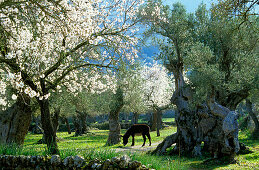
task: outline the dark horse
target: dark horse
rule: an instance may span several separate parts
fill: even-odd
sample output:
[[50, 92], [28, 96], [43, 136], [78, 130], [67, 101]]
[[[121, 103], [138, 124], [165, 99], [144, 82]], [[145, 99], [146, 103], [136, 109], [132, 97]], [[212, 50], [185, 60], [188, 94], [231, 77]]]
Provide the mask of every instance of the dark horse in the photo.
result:
[[123, 142], [124, 146], [128, 143], [128, 139], [131, 135], [132, 137], [132, 145], [130, 146], [134, 146], [134, 136], [137, 135], [142, 135], [143, 139], [144, 139], [144, 143], [143, 143], [142, 147], [145, 146], [146, 139], [146, 135], [148, 137], [149, 141], [149, 146], [151, 146], [151, 139], [149, 131], [150, 131], [150, 127], [148, 125], [142, 124], [134, 124], [136, 125], [132, 125], [127, 131], [123, 137], [122, 135], [123, 139]]

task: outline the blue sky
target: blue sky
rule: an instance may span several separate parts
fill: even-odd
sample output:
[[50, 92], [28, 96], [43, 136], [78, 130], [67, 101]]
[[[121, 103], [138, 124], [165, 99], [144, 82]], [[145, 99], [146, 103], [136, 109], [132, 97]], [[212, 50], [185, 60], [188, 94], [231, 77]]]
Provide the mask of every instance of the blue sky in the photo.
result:
[[[218, 1], [216, 0], [163, 0], [164, 2], [164, 4], [166, 4], [170, 6], [174, 3], [179, 2], [184, 5], [188, 13], [190, 13], [195, 12], [195, 11], [197, 8], [202, 2], [206, 4], [207, 9], [209, 9], [211, 5], [211, 3], [215, 3]], [[154, 60], [153, 59], [152, 56], [155, 56], [159, 51], [158, 47], [150, 46], [152, 47], [144, 47], [141, 52], [141, 58], [145, 59], [147, 63], [148, 63]]]
[[197, 8], [202, 2], [206, 4], [207, 8], [210, 8], [211, 4], [211, 3], [215, 3], [218, 1], [216, 0], [164, 0], [164, 4], [171, 5], [174, 3], [179, 2], [184, 5], [188, 13], [189, 12], [194, 12]]

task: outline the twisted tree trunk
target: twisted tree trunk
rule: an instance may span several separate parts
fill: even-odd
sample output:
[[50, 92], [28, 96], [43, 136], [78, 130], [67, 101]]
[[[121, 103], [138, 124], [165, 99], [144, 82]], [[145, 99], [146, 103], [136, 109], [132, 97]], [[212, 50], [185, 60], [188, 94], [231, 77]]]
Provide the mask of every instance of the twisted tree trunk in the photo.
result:
[[76, 110], [77, 115], [77, 119], [76, 119], [78, 122], [79, 127], [80, 125], [79, 129], [80, 127], [80, 134], [78, 135], [86, 134], [88, 132], [87, 123], [86, 125], [87, 114], [84, 112], [83, 112]]
[[252, 102], [248, 99], [246, 99], [246, 107], [250, 116], [254, 122], [255, 126], [254, 130], [252, 134], [253, 138], [254, 138], [258, 139], [259, 137], [259, 122], [257, 117], [252, 108]]
[[223, 155], [227, 155], [232, 159], [235, 154], [239, 149], [237, 116], [235, 112], [230, 112], [230, 110], [223, 106], [215, 102], [215, 98], [214, 89], [212, 91], [212, 95], [208, 99], [208, 103], [203, 104], [199, 106], [195, 109], [191, 109], [189, 106], [192, 96], [192, 91], [185, 84], [183, 77], [183, 69], [180, 58], [171, 62], [168, 66], [169, 70], [173, 72], [175, 79], [175, 85], [176, 89], [170, 101], [177, 106], [177, 110], [175, 115], [175, 119], [177, 127], [177, 132], [172, 135], [167, 137], [152, 153], [160, 155], [165, 153], [167, 148], [175, 143], [172, 153], [192, 155], [193, 156], [198, 156], [202, 155], [201, 143], [204, 142], [205, 148], [212, 153], [215, 157], [219, 157]]
[[121, 88], [118, 88], [115, 95], [114, 94], [114, 99], [115, 99], [114, 103], [111, 103], [111, 110], [109, 116], [109, 134], [108, 139], [106, 145], [114, 145], [120, 143], [120, 133], [121, 127], [119, 123], [119, 115], [120, 111], [122, 108], [124, 104], [123, 99], [123, 92]]
[[6, 108], [8, 109], [0, 112], [0, 143], [3, 144], [9, 144], [14, 143], [19, 145], [23, 145], [25, 137], [28, 131], [32, 116], [32, 111], [30, 105], [30, 97], [24, 94], [23, 95], [19, 95], [16, 102], [10, 108]]

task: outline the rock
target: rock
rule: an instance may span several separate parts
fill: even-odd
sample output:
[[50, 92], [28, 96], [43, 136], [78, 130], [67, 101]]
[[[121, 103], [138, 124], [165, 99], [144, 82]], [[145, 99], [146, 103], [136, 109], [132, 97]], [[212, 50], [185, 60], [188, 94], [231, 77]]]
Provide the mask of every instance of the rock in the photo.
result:
[[97, 163], [98, 165], [101, 161], [96, 158], [92, 160], [91, 160], [88, 165], [88, 167], [90, 167], [94, 164]]
[[30, 162], [33, 167], [36, 165], [37, 157], [38, 156], [31, 156]]
[[145, 165], [142, 165], [141, 169], [145, 170], [149, 170], [148, 169]]
[[80, 168], [78, 167], [82, 167], [85, 163], [85, 159], [81, 156], [76, 155], [75, 157], [74, 155], [74, 166]]
[[74, 163], [73, 158], [73, 156], [69, 156], [65, 158], [63, 162], [64, 166], [71, 168], [72, 168], [74, 164], [72, 163]]
[[99, 164], [98, 163], [94, 163], [91, 167], [92, 169], [96, 169]]
[[50, 160], [52, 166], [56, 166], [60, 165], [61, 161], [61, 159], [59, 155], [52, 155], [51, 159]]
[[121, 160], [117, 157], [113, 157], [111, 160], [112, 163], [114, 164], [118, 164], [120, 161]]
[[111, 162], [108, 158], [103, 164], [102, 169], [104, 170], [108, 169], [111, 163]]
[[120, 158], [119, 167], [122, 168], [127, 168], [130, 160], [129, 156], [125, 155], [124, 156]]
[[121, 162], [122, 160], [128, 162], [131, 160], [129, 156], [127, 155], [125, 155], [120, 158]]
[[141, 166], [141, 162], [137, 161], [134, 161], [129, 163], [129, 168], [132, 169], [136, 169], [140, 167]]

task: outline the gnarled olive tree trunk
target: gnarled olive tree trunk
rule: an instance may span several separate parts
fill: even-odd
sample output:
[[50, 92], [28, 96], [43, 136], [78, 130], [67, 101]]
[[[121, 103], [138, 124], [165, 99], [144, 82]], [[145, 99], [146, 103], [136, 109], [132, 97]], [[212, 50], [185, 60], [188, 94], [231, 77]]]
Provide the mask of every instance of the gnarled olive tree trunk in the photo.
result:
[[25, 95], [19, 95], [16, 102], [10, 108], [6, 108], [8, 109], [0, 112], [0, 143], [3, 144], [8, 144], [15, 143], [21, 146], [24, 142], [25, 136], [27, 134], [31, 120], [32, 115], [32, 111], [30, 105], [30, 100], [29, 96]]
[[168, 65], [169, 70], [173, 72], [175, 79], [175, 85], [176, 89], [170, 101], [177, 106], [177, 110], [175, 115], [175, 119], [177, 127], [177, 132], [172, 135], [167, 137], [152, 153], [160, 155], [165, 153], [167, 148], [171, 146], [172, 144], [176, 144], [172, 152], [179, 154], [185, 154], [194, 156], [198, 156], [202, 155], [201, 143], [204, 142], [204, 147], [214, 155], [214, 157], [218, 157], [222, 155], [228, 155], [231, 159], [239, 149], [238, 134], [237, 114], [234, 112], [232, 112], [227, 108], [215, 102], [214, 88], [212, 91], [212, 95], [208, 98], [207, 104], [205, 103], [199, 106], [195, 109], [191, 109], [190, 104], [192, 95], [192, 91], [185, 84], [183, 77], [183, 68], [180, 60], [179, 59], [175, 61], [171, 61], [170, 65]]
[[73, 116], [73, 122], [75, 129], [75, 136], [79, 136], [87, 133], [88, 132], [87, 123], [86, 125], [87, 114], [84, 112], [83, 112], [76, 110], [76, 112], [77, 114]]
[[122, 108], [124, 104], [123, 99], [123, 92], [121, 88], [119, 88], [116, 90], [116, 94], [114, 96], [114, 103], [111, 103], [111, 110], [109, 116], [109, 134], [108, 139], [106, 145], [114, 145], [120, 143], [120, 133], [121, 127], [119, 121], [119, 115], [120, 111]]
[[254, 132], [253, 130], [252, 136], [257, 139], [259, 139], [259, 122], [257, 117], [252, 108], [252, 102], [248, 99], [246, 99], [246, 106], [247, 110], [255, 125]]

